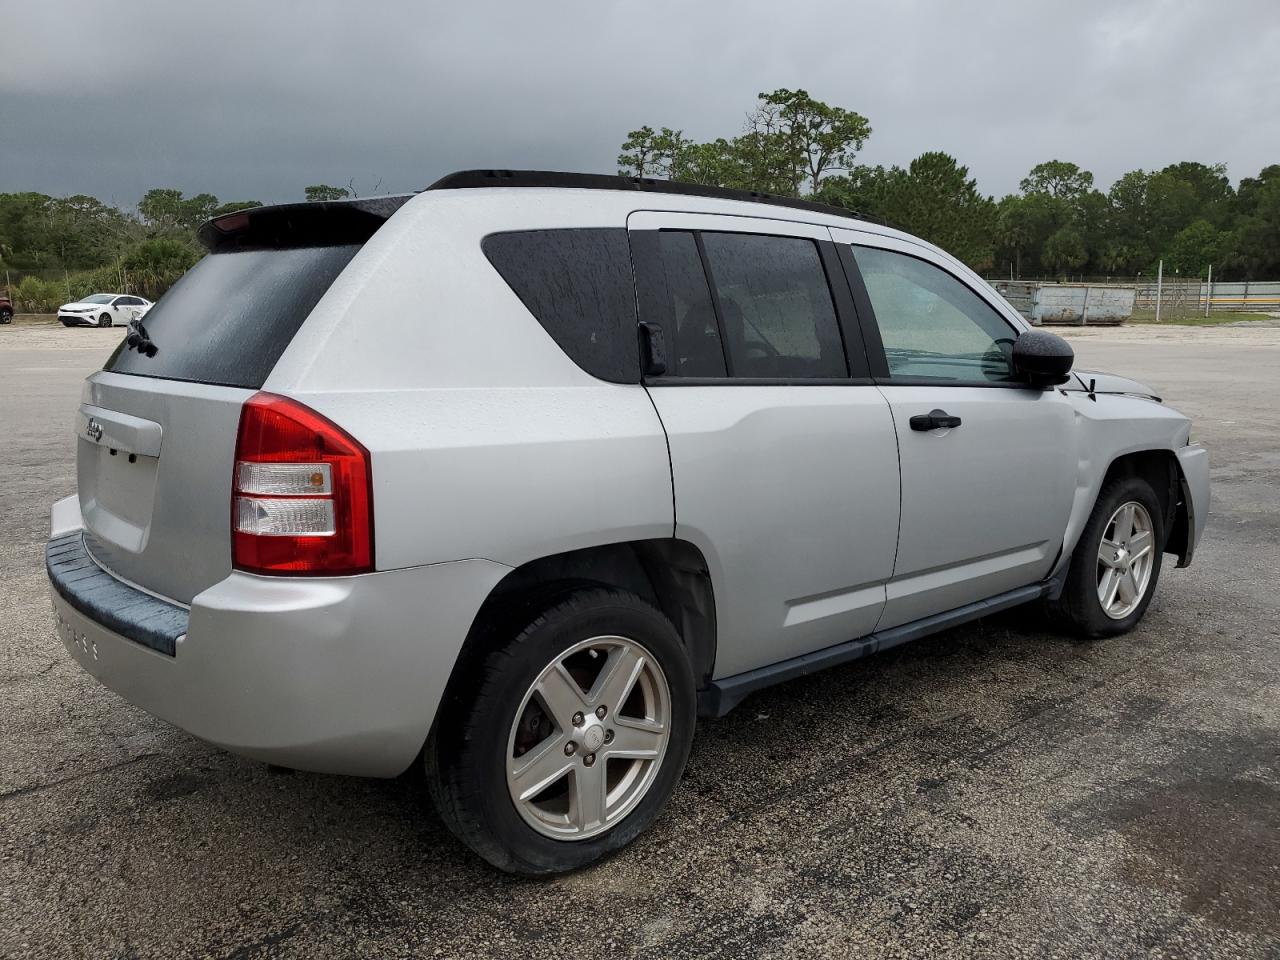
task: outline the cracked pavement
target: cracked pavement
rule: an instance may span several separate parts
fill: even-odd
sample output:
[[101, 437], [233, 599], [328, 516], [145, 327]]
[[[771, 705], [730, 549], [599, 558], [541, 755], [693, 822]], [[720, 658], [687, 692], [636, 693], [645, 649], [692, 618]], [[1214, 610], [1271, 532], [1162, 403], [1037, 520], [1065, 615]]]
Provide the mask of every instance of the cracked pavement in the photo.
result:
[[55, 638], [42, 567], [49, 504], [75, 488], [73, 420], [81, 378], [99, 366], [122, 331], [0, 327], [0, 572], [0, 957], [761, 957], [1277, 957], [1280, 949], [1280, 329], [1142, 328], [1070, 331], [1080, 365], [1144, 379], [1195, 420], [1194, 437], [1211, 447], [1215, 499], [1205, 539], [1190, 569], [1166, 568], [1146, 620], [1131, 636], [1087, 644], [1060, 636], [1024, 611], [998, 616], [754, 696], [726, 718], [701, 723], [684, 781], [656, 828], [604, 865], [549, 882], [514, 879], [491, 871], [445, 833], [412, 775], [386, 782], [279, 772], [216, 750], [132, 707], [82, 674]]

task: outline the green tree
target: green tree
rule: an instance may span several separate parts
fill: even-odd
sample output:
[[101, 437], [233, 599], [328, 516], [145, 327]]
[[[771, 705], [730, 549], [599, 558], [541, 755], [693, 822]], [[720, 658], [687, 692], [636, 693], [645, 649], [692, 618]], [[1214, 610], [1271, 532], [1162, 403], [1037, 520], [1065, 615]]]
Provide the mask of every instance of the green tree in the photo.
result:
[[618, 157], [619, 173], [632, 176], [658, 176], [706, 184], [757, 190], [782, 195], [798, 196], [806, 189], [815, 193], [829, 174], [853, 167], [854, 158], [872, 132], [868, 120], [855, 112], [818, 101], [803, 90], [782, 89], [760, 94], [740, 136], [700, 143], [685, 138], [682, 131], [666, 127], [656, 130], [648, 125], [629, 132]]
[[988, 269], [993, 265], [996, 221], [996, 207], [992, 199], [981, 194], [967, 169], [946, 153], [931, 151], [913, 160], [905, 171], [895, 167], [888, 176], [883, 214], [890, 222], [939, 246], [978, 271]]
[[1010, 265], [1015, 276], [1022, 277], [1023, 253], [1036, 239], [1036, 224], [1033, 217], [1034, 212], [1024, 197], [1009, 195], [1001, 200], [997, 206], [994, 233], [999, 252]]
[[162, 231], [177, 229], [183, 222], [183, 196], [182, 191], [170, 188], [154, 188], [147, 191], [137, 205], [138, 212], [146, 224], [154, 229]]
[[1088, 253], [1083, 238], [1074, 228], [1067, 226], [1056, 231], [1045, 242], [1042, 257], [1043, 262], [1061, 274], [1082, 266], [1088, 260]]
[[629, 133], [621, 148], [623, 152], [617, 158], [620, 173], [640, 177], [653, 177], [665, 179], [684, 179], [689, 159], [688, 151], [694, 144], [683, 136], [683, 132], [664, 127], [658, 131], [646, 126]]
[[1246, 279], [1268, 279], [1280, 277], [1280, 165], [1270, 165], [1262, 170], [1257, 178], [1244, 178], [1237, 193], [1241, 211], [1230, 239], [1229, 262]]
[[346, 188], [336, 187], [324, 184], [317, 184], [304, 187], [306, 201], [333, 201], [346, 199], [350, 197], [350, 191]]
[[872, 133], [868, 119], [852, 110], [832, 106], [813, 98], [803, 89], [792, 90], [780, 88], [770, 93], [760, 93], [756, 110], [749, 116], [746, 137], [750, 145], [768, 158], [767, 169], [776, 169], [792, 195], [799, 195], [805, 185], [811, 193], [819, 189], [823, 177], [835, 170], [847, 170], [854, 166], [856, 155]]
[[1199, 219], [1186, 226], [1174, 236], [1165, 254], [1166, 269], [1171, 268], [1185, 276], [1203, 275], [1209, 266], [1215, 266], [1220, 272], [1229, 244], [1231, 234], [1219, 230], [1207, 220]]
[[1093, 184], [1093, 174], [1080, 169], [1076, 164], [1058, 160], [1052, 160], [1035, 165], [1019, 185], [1024, 194], [1045, 193], [1055, 198], [1069, 202], [1077, 199], [1091, 189]]

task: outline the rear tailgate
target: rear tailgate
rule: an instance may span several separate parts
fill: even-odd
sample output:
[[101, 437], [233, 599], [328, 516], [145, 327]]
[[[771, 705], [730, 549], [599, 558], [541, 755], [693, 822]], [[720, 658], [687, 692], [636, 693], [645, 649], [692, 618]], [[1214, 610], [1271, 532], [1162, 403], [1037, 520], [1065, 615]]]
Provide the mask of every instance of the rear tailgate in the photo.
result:
[[77, 465], [79, 497], [89, 551], [109, 572], [150, 592], [184, 603], [227, 576], [231, 569], [230, 508], [237, 428], [243, 403], [258, 390], [310, 312], [367, 239], [398, 205], [385, 199], [372, 213], [354, 204], [327, 204], [263, 209], [220, 219], [202, 229], [202, 239], [212, 251], [162, 297], [99, 372], [87, 380], [77, 421]]

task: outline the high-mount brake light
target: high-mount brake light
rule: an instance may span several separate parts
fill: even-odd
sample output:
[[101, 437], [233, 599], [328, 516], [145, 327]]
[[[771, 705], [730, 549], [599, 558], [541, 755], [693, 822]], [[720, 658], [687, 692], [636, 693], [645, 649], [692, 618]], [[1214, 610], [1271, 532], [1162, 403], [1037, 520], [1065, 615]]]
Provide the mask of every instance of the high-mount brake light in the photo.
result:
[[361, 573], [373, 570], [372, 484], [370, 455], [365, 448], [333, 422], [294, 400], [260, 391], [246, 402], [241, 413], [236, 449], [231, 516], [233, 564], [236, 568], [255, 573], [279, 575], [336, 575]]

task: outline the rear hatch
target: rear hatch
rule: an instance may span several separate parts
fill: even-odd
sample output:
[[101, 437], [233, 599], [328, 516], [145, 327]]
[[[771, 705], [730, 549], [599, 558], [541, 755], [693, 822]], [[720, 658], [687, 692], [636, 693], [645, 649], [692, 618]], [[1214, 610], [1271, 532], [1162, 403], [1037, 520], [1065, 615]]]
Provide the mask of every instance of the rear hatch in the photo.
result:
[[198, 234], [209, 253], [161, 298], [85, 387], [77, 421], [78, 489], [88, 548], [97, 561], [119, 577], [155, 594], [184, 603], [231, 571], [230, 507], [237, 430], [242, 406], [261, 386], [313, 308], [369, 237], [408, 198], [396, 197], [346, 203], [315, 203], [255, 209], [210, 221]]

